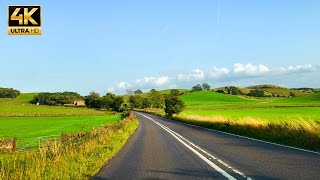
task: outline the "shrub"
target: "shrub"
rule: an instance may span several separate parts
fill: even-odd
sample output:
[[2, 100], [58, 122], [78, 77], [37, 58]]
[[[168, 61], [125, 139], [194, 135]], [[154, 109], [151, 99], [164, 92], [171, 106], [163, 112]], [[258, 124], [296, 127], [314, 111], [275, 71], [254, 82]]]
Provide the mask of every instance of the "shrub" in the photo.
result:
[[16, 98], [19, 94], [20, 96], [20, 91], [12, 88], [0, 88], [0, 98]]
[[32, 101], [32, 103], [39, 103], [45, 105], [52, 105], [50, 106], [57, 105], [70, 104], [74, 102], [72, 101], [78, 100], [82, 100], [82, 96], [75, 92], [57, 92], [55, 93], [44, 92], [40, 93], [37, 93], [39, 94], [35, 95]]

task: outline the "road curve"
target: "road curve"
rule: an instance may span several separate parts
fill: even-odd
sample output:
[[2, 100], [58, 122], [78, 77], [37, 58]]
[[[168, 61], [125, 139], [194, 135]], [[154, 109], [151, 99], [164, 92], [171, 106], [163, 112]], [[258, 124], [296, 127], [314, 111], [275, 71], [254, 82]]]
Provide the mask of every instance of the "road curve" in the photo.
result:
[[204, 128], [192, 126], [173, 121], [168, 119], [145, 113], [137, 113], [140, 124], [137, 130], [117, 155], [104, 166], [100, 170], [92, 179], [320, 179], [320, 154], [312, 153], [257, 141], [209, 130]]

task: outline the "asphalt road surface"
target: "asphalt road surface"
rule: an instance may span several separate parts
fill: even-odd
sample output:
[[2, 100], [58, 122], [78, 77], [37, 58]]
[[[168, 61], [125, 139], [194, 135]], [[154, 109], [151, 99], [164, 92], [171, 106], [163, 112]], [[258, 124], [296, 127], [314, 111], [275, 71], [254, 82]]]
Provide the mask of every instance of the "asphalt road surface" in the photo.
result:
[[126, 144], [113, 159], [112, 159], [95, 175], [93, 179], [300, 179], [320, 179], [320, 154], [290, 148], [245, 138], [176, 122], [169, 119], [163, 118], [145, 113], [137, 113], [140, 124], [137, 130], [130, 138]]

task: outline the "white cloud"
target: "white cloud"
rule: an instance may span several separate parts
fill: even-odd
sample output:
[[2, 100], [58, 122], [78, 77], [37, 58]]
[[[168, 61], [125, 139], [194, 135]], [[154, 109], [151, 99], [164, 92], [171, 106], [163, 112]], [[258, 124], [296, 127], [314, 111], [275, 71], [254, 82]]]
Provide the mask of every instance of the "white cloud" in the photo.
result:
[[157, 86], [161, 86], [167, 84], [169, 81], [169, 77], [167, 76], [163, 76], [156, 78], [154, 82], [155, 85]]
[[260, 65], [256, 66], [251, 64], [242, 64], [238, 63], [234, 65], [233, 72], [236, 74], [242, 74], [251, 76], [255, 76], [264, 74], [270, 72], [269, 68], [268, 67], [264, 65]]
[[118, 82], [120, 83], [116, 83], [118, 84], [116, 85], [118, 89], [122, 89], [123, 90], [127, 89], [131, 87], [131, 84], [126, 82]]
[[203, 71], [199, 69], [194, 69], [192, 72], [188, 73], [181, 73], [177, 75], [177, 79], [180, 81], [192, 81], [203, 80], [205, 77], [205, 75]]
[[[160, 76], [158, 77], [150, 76], [126, 82], [120, 82], [115, 85], [114, 88], [108, 88], [108, 91], [122, 92], [127, 89], [142, 89], [146, 91], [153, 88], [159, 89], [178, 88], [191, 88], [194, 84], [206, 82], [209, 83], [213, 80], [214, 86], [235, 85], [241, 86], [245, 84], [249, 85], [256, 84], [272, 83], [277, 84], [286, 84], [286, 82], [293, 83], [291, 82], [300, 83], [290, 87], [307, 86], [311, 81], [303, 83], [306, 79], [320, 75], [320, 66], [307, 64], [303, 65], [292, 65], [284, 67], [269, 67], [265, 65], [244, 64], [238, 63], [229, 68], [213, 66], [213, 68], [207, 70], [203, 69], [194, 69], [187, 73], [179, 73], [175, 76]], [[296, 74], [295, 78], [287, 78]]]
[[317, 70], [316, 69], [316, 67], [314, 67], [310, 64], [307, 64], [303, 65], [290, 66], [286, 69], [289, 71], [302, 72], [308, 72]]
[[209, 76], [215, 79], [217, 79], [223, 76], [225, 76], [229, 74], [230, 73], [230, 69], [226, 68], [222, 67], [224, 68], [217, 68], [216, 66], [210, 71], [209, 72]]
[[137, 79], [133, 81], [133, 84], [136, 86], [147, 86], [145, 85], [149, 86], [151, 85], [154, 86], [162, 86], [169, 83], [170, 80], [168, 76], [152, 77], [152, 76], [150, 77], [145, 77], [142, 79]]

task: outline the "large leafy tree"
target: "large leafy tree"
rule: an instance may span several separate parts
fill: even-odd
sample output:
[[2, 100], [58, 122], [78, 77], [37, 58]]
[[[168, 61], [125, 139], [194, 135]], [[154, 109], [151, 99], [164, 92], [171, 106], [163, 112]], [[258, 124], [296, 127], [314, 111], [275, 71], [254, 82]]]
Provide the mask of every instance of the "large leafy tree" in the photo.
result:
[[172, 117], [174, 113], [175, 114], [178, 114], [183, 110], [185, 106], [183, 101], [177, 96], [171, 94], [169, 95], [165, 98], [165, 111], [168, 117]]
[[202, 86], [199, 84], [196, 85], [192, 87], [192, 92], [201, 91], [203, 90]]
[[150, 100], [151, 104], [152, 107], [157, 108], [163, 108], [164, 102], [164, 97], [161, 93], [154, 89], [151, 89], [148, 96]]
[[133, 95], [129, 96], [129, 101], [131, 110], [132, 109], [137, 108], [141, 108], [142, 106], [142, 100], [143, 100], [141, 96], [139, 95]]
[[202, 86], [203, 89], [206, 90], [210, 90], [211, 86], [209, 84], [205, 83], [203, 83]]
[[139, 89], [135, 91], [134, 90], [134, 94], [142, 94], [143, 92]]

